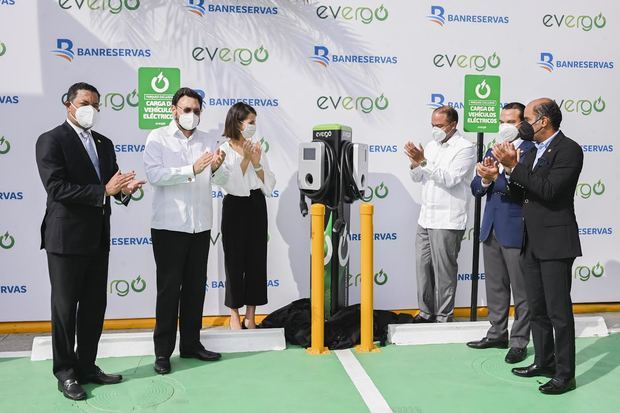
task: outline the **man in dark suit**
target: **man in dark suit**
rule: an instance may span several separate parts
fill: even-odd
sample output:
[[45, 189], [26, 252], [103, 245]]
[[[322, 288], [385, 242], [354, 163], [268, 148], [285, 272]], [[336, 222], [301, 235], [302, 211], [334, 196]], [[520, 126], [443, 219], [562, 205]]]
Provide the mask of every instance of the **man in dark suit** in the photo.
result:
[[574, 195], [583, 163], [583, 153], [580, 145], [567, 137], [559, 130], [562, 118], [560, 108], [552, 99], [542, 98], [528, 103], [525, 112], [525, 120], [530, 126], [537, 150], [525, 154], [523, 162], [519, 164], [519, 156], [514, 147], [506, 143], [493, 147], [493, 155], [501, 162], [509, 176], [509, 187], [523, 191], [524, 241], [522, 257], [535, 353], [534, 363], [529, 366], [511, 370], [516, 375], [525, 377], [542, 376], [552, 377], [550, 381], [538, 388], [541, 392], [547, 394], [560, 394], [575, 389], [575, 331], [570, 293], [572, 264], [577, 256], [582, 256], [574, 207]]
[[[51, 287], [51, 308], [53, 359], [53, 371], [58, 380], [58, 389], [68, 398], [79, 401], [87, 396], [80, 384], [86, 383], [111, 384], [122, 381], [121, 375], [107, 375], [95, 365], [98, 343], [102, 330], [106, 306], [107, 280], [110, 234], [110, 195], [127, 205], [131, 194], [140, 188], [144, 181], [134, 180], [135, 172], [121, 173], [117, 165], [113, 144], [108, 138], [92, 130], [96, 114], [99, 110], [99, 93], [95, 87], [85, 83], [76, 83], [69, 88], [66, 101], [67, 119], [63, 124], [41, 135], [36, 142], [36, 160], [40, 176], [47, 195], [46, 211], [41, 228], [41, 248], [46, 250]], [[74, 346], [77, 325], [77, 352]]]
[[[523, 219], [521, 199], [515, 199], [510, 192], [507, 180], [502, 166], [498, 166], [490, 148], [483, 162], [478, 164], [476, 168], [477, 174], [471, 182], [472, 194], [477, 197], [487, 196], [481, 230], [481, 237], [486, 277], [485, 282], [487, 302], [491, 326], [483, 339], [466, 343], [469, 347], [477, 349], [496, 348], [510, 348], [505, 358], [506, 363], [519, 363], [527, 357], [527, 347], [530, 337], [529, 313], [527, 303], [527, 297], [520, 258], [523, 235]], [[519, 135], [518, 127], [524, 120], [524, 105], [517, 102], [505, 104], [500, 114], [500, 128], [498, 140], [502, 142], [510, 142], [523, 155], [534, 148], [534, 143], [523, 140]], [[511, 289], [515, 308], [514, 319], [509, 338], [508, 323], [511, 298]]]

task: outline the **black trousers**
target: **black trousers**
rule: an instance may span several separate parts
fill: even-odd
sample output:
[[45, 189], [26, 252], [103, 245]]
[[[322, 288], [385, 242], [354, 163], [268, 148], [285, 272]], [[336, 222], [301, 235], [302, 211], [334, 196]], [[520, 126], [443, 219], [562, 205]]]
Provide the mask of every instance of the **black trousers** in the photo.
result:
[[555, 365], [557, 378], [567, 379], [575, 377], [575, 331], [571, 297], [570, 294], [572, 278], [571, 271], [574, 258], [559, 260], [541, 260], [537, 258], [529, 243], [526, 243], [523, 258], [523, 270], [530, 316], [530, 322], [535, 352], [535, 363], [542, 366]]
[[180, 341], [180, 353], [191, 353], [201, 348], [200, 335], [207, 276], [207, 262], [210, 243], [210, 230], [192, 234], [181, 232], [155, 229], [151, 229], [154, 256], [156, 264], [157, 292], [156, 307], [156, 324], [154, 332], [154, 341], [155, 355], [159, 357], [170, 357], [175, 347], [177, 327], [177, 320], [179, 321]]
[[259, 190], [252, 190], [249, 197], [242, 197], [226, 195], [223, 200], [221, 229], [225, 263], [226, 284], [225, 301], [226, 306], [234, 309], [249, 305], [259, 306], [267, 303], [267, 212], [264, 194]]
[[[109, 251], [103, 250], [93, 255], [66, 255], [47, 253], [48, 266], [51, 286], [51, 311], [53, 358], [53, 373], [60, 380], [74, 379], [81, 375], [87, 375], [94, 372], [98, 345], [102, 330], [107, 301], [107, 280]], [[77, 351], [75, 344], [77, 333]]]

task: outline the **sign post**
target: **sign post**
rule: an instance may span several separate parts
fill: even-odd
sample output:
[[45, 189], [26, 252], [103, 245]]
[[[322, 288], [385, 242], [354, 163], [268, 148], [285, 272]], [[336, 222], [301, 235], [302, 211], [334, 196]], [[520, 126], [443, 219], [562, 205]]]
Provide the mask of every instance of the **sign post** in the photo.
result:
[[[464, 132], [477, 132], [477, 162], [481, 162], [483, 158], [484, 138], [484, 133], [495, 133], [499, 132], [500, 98], [500, 76], [488, 75], [465, 75], [464, 104]], [[480, 236], [481, 198], [476, 196], [475, 200], [473, 249], [471, 278], [472, 280], [470, 320], [475, 322], [477, 318], [478, 285]]]

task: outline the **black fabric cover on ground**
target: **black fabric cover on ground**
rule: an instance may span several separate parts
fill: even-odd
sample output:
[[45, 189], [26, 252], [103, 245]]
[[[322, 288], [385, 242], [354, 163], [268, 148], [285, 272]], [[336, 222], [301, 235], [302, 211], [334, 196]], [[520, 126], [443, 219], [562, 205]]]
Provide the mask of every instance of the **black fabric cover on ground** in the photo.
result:
[[[284, 328], [287, 342], [305, 347], [310, 347], [311, 317], [310, 299], [304, 298], [295, 301], [273, 312], [262, 321], [260, 328]], [[331, 350], [350, 348], [360, 343], [360, 305], [356, 304], [342, 309], [325, 322], [325, 345]], [[413, 317], [408, 314], [397, 314], [393, 312], [384, 310], [374, 310], [373, 320], [374, 332], [374, 341], [379, 341], [381, 345], [385, 345], [387, 338], [387, 332], [388, 324], [401, 324], [413, 322]]]

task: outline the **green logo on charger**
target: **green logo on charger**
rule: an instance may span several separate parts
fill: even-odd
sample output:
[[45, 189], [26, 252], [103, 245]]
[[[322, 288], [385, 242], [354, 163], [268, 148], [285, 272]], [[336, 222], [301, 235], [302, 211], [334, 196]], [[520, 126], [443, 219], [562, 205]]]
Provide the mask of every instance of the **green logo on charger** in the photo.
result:
[[0, 247], [7, 250], [12, 248], [15, 244], [15, 240], [13, 236], [7, 231], [3, 236], [0, 236]]
[[171, 105], [171, 101], [174, 94], [180, 87], [180, 69], [176, 68], [165, 68], [143, 67], [138, 69], [138, 99], [139, 129], [153, 129], [168, 125], [172, 118]]

